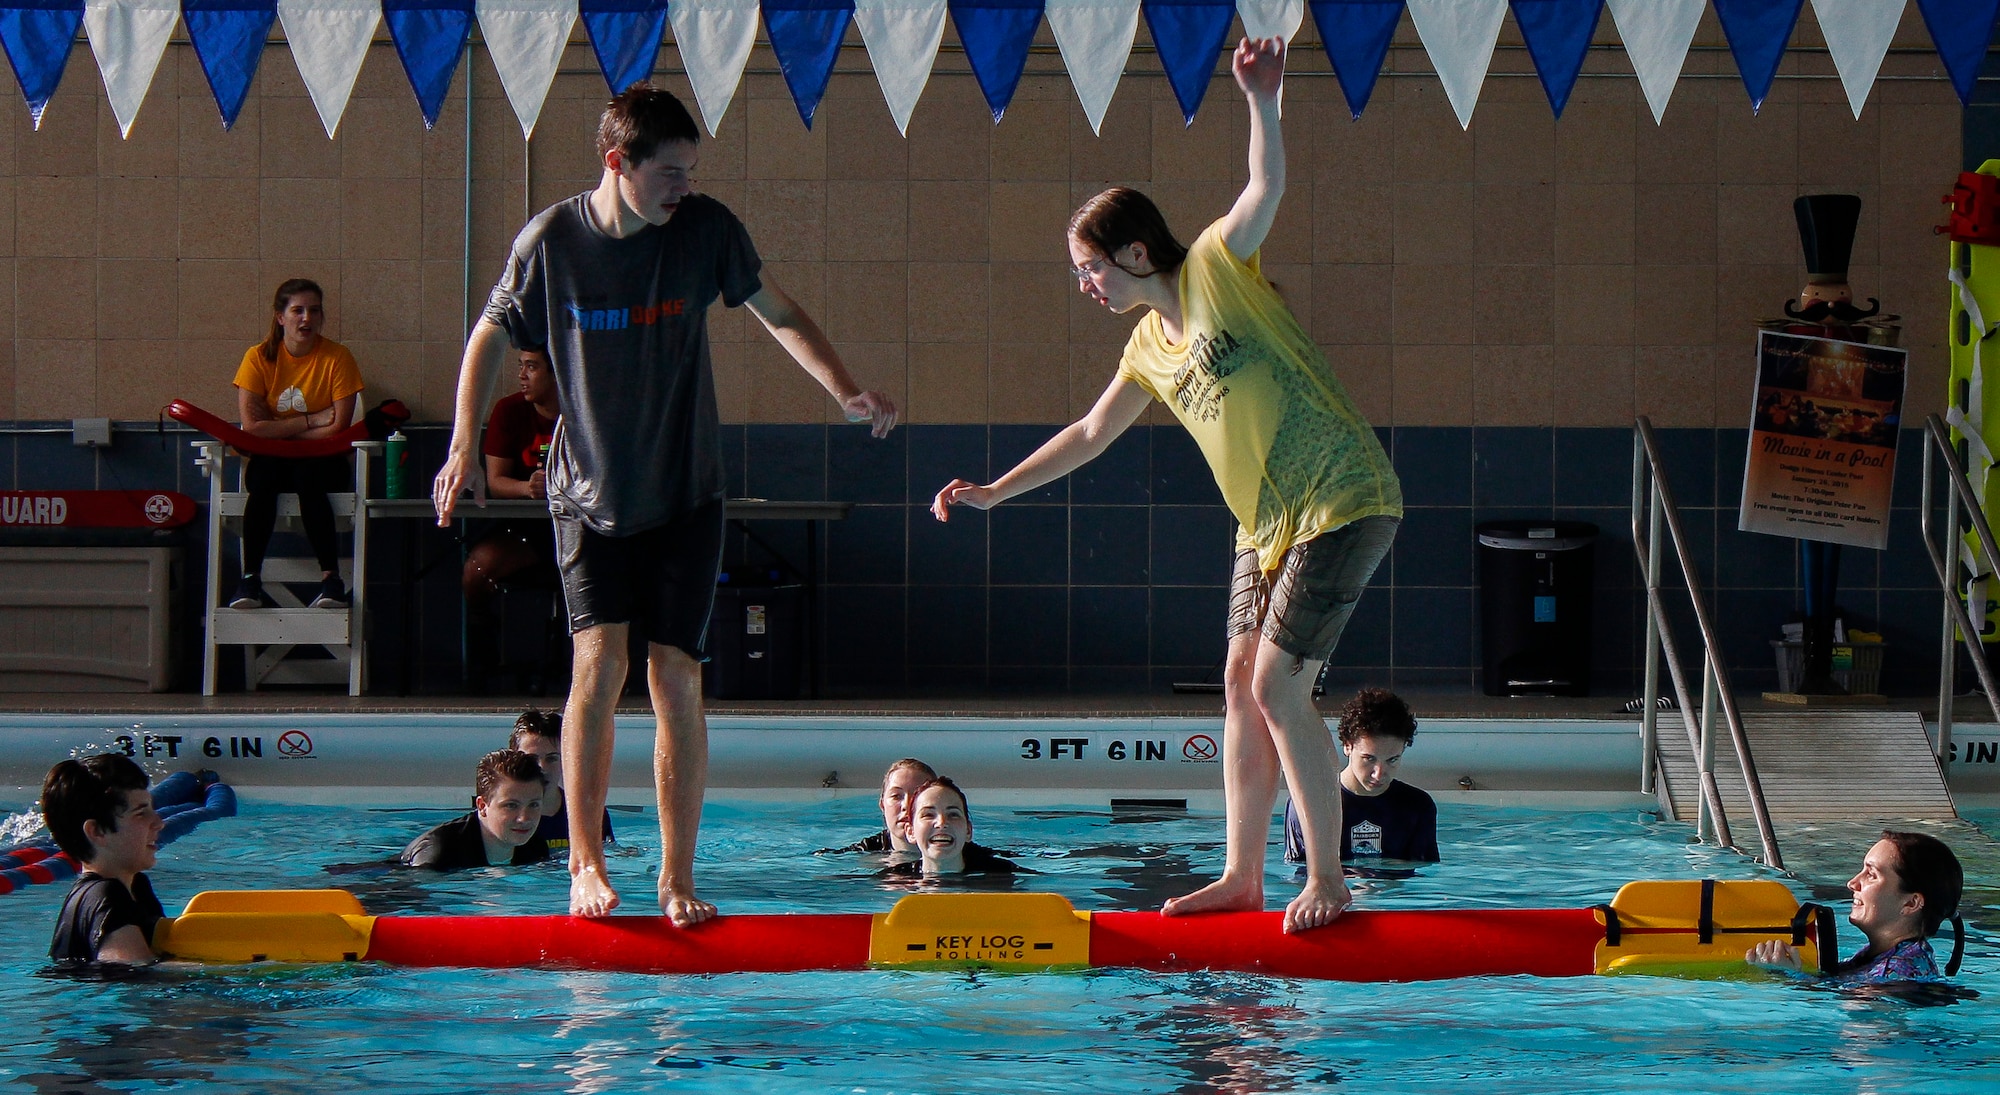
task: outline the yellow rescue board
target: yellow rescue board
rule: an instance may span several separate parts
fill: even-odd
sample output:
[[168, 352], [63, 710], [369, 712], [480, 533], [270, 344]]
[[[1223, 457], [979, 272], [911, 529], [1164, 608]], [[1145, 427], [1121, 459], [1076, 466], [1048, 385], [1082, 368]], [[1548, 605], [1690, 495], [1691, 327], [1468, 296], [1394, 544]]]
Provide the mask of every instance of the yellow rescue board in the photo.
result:
[[344, 890], [206, 891], [193, 897], [180, 917], [160, 920], [153, 931], [153, 949], [173, 959], [230, 964], [266, 961], [317, 963], [355, 961], [365, 958], [375, 918], [364, 914], [358, 899]]
[[[1975, 329], [1957, 285], [1946, 285], [1949, 296], [1947, 345], [1949, 360], [1947, 407], [1959, 407], [1984, 423], [1982, 433], [1989, 448], [2000, 442], [2000, 382], [2000, 340]], [[1949, 262], [1965, 283], [1988, 326], [2000, 322], [2000, 247], [1954, 241], [1949, 243]], [[1990, 581], [1976, 584], [1983, 593], [1983, 603], [1968, 605], [1969, 616], [1980, 627], [1982, 643], [2000, 642], [2000, 587]], [[1976, 456], [1968, 460], [1968, 471], [1977, 490], [1983, 480], [1984, 494], [1979, 500], [1988, 514], [2000, 513], [2000, 475], [1982, 474], [1970, 465]], [[1965, 407], [1977, 356], [1983, 373], [1981, 408]], [[1986, 160], [1976, 171], [1980, 174], [2000, 177], [2000, 160]], [[1975, 533], [1968, 530], [1964, 537], [1975, 558], [1981, 558]], [[1952, 428], [1953, 441], [1962, 440], [1958, 429]]]
[[890, 912], [873, 916], [869, 959], [870, 965], [904, 967], [981, 965], [1004, 970], [1040, 970], [1087, 967], [1090, 959], [1090, 912], [1077, 912], [1063, 896], [1048, 893], [1012, 894], [917, 894], [900, 899]]
[[[1816, 933], [1809, 929], [1797, 943], [1792, 923], [1801, 907], [1786, 885], [1772, 880], [1714, 881], [1707, 911], [1708, 941], [1703, 942], [1703, 883], [1696, 881], [1641, 881], [1626, 884], [1610, 904], [1618, 924], [1617, 943], [1611, 943], [1611, 931], [1596, 947], [1595, 966], [1600, 974], [1645, 973], [1696, 976], [1743, 969], [1745, 953], [1757, 943], [1774, 939], [1794, 944], [1807, 971], [1819, 966]], [[1599, 920], [1609, 920], [1600, 910]]]

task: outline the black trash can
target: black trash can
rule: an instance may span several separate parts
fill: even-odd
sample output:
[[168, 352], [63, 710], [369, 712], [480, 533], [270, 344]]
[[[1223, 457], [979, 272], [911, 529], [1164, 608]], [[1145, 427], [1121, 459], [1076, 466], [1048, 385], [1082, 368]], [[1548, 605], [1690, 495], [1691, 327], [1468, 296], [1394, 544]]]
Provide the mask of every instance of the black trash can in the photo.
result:
[[804, 588], [798, 584], [782, 584], [776, 572], [752, 574], [725, 571], [718, 585], [710, 625], [710, 660], [704, 668], [705, 691], [712, 698], [750, 700], [799, 698], [802, 677], [805, 616]]
[[1487, 695], [1588, 695], [1590, 678], [1595, 524], [1567, 521], [1493, 521], [1477, 525], [1481, 614], [1483, 690]]

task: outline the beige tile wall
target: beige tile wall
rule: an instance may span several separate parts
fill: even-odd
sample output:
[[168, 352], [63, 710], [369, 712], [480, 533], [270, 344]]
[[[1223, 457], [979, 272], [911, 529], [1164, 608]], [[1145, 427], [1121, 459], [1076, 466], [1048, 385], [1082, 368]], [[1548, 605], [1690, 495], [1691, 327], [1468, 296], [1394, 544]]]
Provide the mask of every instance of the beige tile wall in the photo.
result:
[[[1908, 315], [1914, 408], [1931, 410], [1943, 388], [1943, 243], [1929, 231], [1960, 162], [1959, 109], [1912, 8], [1862, 119], [1852, 118], [1808, 10], [1770, 98], [1754, 115], [1711, 14], [1662, 125], [1656, 125], [1606, 20], [1563, 119], [1554, 120], [1510, 22], [1469, 133], [1460, 129], [1407, 21], [1364, 118], [1351, 120], [1309, 19], [1294, 49], [1284, 117], [1291, 183], [1263, 263], [1377, 424], [1618, 426], [1645, 412], [1662, 426], [1736, 425], [1748, 399], [1751, 324], [1796, 292], [1804, 271], [1789, 206], [1799, 192], [1850, 189], [1866, 202], [1852, 267], [1856, 290]], [[527, 213], [595, 182], [592, 134], [606, 92], [579, 30], [529, 148], [482, 48], [470, 54], [475, 97], [468, 210], [464, 68], [436, 128], [428, 132], [387, 40], [373, 48], [336, 140], [327, 139], [285, 48], [273, 45], [235, 131], [225, 133], [190, 47], [173, 44], [130, 137], [121, 141], [87, 51], [78, 49], [37, 133], [21, 108], [0, 132], [0, 332], [0, 418], [149, 417], [174, 396], [226, 409], [235, 362], [266, 326], [269, 291], [284, 277], [313, 276], [329, 290], [330, 333], [355, 349], [374, 397], [402, 397], [425, 419], [448, 418], [465, 315], [463, 237], [470, 216], [472, 305], [477, 308]], [[700, 184], [745, 217], [776, 281], [815, 314], [863, 382], [892, 392], [914, 423], [1057, 423], [1084, 411], [1108, 380], [1131, 322], [1092, 306], [1068, 278], [1061, 230], [1073, 205], [1111, 182], [1146, 187], [1186, 237], [1226, 210], [1244, 176], [1245, 110], [1225, 76], [1188, 127], [1151, 55], [1141, 45], [1098, 136], [1088, 127], [1046, 34], [1004, 122], [995, 126], [951, 36], [906, 137], [897, 134], [854, 35], [810, 132], [802, 126], [770, 53], [759, 50], [717, 136], [703, 145]], [[718, 311], [711, 324], [725, 419], [801, 423], [832, 418], [833, 406], [742, 312]]]

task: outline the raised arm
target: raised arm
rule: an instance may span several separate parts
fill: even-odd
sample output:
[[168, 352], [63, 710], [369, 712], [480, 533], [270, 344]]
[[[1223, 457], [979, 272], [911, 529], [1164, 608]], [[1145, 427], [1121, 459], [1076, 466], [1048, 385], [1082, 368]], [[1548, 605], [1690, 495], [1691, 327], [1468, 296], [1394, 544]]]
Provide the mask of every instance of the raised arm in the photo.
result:
[[1279, 112], [1287, 45], [1282, 38], [1241, 40], [1232, 58], [1232, 71], [1250, 106], [1250, 129], [1248, 159], [1249, 180], [1230, 212], [1222, 220], [1224, 241], [1233, 255], [1245, 260], [1260, 249], [1271, 228], [1286, 186], [1286, 163]]
[[959, 478], [946, 485], [935, 497], [932, 512], [939, 521], [948, 521], [949, 506], [962, 503], [980, 511], [1065, 476], [1103, 453], [1110, 444], [1137, 420], [1152, 398], [1134, 382], [1121, 377], [1114, 379], [1087, 415], [1063, 429], [1037, 450], [991, 484], [980, 486]]
[[872, 422], [872, 436], [884, 438], [897, 422], [898, 410], [885, 393], [863, 390], [852, 378], [828, 339], [812, 318], [764, 272], [760, 274], [763, 286], [745, 303], [792, 358], [836, 399], [850, 422]]
[[479, 429], [483, 409], [489, 404], [495, 379], [499, 374], [509, 337], [497, 324], [482, 318], [468, 340], [462, 363], [455, 404], [453, 431], [447, 457], [433, 484], [433, 499], [440, 527], [448, 526], [457, 503], [459, 491], [469, 483], [474, 490], [476, 503], [484, 505], [484, 480], [474, 473], [477, 466]]

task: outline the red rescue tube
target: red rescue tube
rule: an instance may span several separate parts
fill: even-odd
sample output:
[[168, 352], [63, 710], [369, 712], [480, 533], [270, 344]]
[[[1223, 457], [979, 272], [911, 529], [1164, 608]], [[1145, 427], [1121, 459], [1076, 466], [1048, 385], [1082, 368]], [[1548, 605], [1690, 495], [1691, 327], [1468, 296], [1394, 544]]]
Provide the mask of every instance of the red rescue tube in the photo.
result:
[[686, 974], [866, 969], [873, 916], [869, 914], [827, 914], [823, 915], [728, 915], [688, 928], [677, 928], [662, 916], [618, 916], [594, 919], [562, 916], [376, 917], [365, 958], [398, 965], [502, 968], [539, 967]]
[[168, 416], [217, 439], [246, 454], [280, 457], [301, 458], [346, 454], [354, 442], [369, 440], [367, 423], [358, 421], [337, 435], [321, 439], [299, 440], [262, 438], [244, 431], [234, 424], [183, 400], [175, 399], [164, 410]]
[[1327, 927], [1298, 934], [1283, 933], [1281, 912], [1219, 913], [1171, 918], [1156, 912], [1098, 912], [1091, 916], [1090, 963], [1093, 967], [1131, 967], [1158, 971], [1225, 970], [1280, 976], [1361, 982], [1408, 981], [1498, 975], [1577, 976], [1593, 973], [1595, 947], [1603, 938], [1603, 928], [1591, 910], [1479, 910], [1349, 912]]

